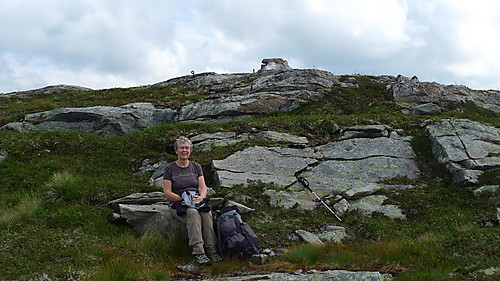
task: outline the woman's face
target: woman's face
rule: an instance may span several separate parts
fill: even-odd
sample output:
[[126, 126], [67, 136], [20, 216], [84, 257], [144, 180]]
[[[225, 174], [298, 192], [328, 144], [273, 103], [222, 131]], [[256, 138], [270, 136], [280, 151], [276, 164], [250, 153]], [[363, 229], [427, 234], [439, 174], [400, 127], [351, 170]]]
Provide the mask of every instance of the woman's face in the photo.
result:
[[179, 159], [183, 160], [187, 160], [189, 157], [191, 153], [191, 146], [187, 143], [180, 143], [177, 148], [176, 153], [177, 154]]

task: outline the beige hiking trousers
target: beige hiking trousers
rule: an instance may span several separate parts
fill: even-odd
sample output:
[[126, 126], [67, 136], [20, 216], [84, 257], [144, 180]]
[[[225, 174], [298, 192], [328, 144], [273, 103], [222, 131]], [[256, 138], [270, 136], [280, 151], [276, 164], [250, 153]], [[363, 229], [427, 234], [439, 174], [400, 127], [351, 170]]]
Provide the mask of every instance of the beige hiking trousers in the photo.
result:
[[170, 210], [173, 216], [185, 224], [187, 229], [189, 241], [189, 245], [192, 249], [192, 254], [215, 253], [217, 252], [216, 244], [217, 245], [215, 233], [214, 231], [212, 213], [210, 212], [200, 212], [193, 208], [187, 208], [186, 214], [182, 216], [178, 216], [175, 209]]

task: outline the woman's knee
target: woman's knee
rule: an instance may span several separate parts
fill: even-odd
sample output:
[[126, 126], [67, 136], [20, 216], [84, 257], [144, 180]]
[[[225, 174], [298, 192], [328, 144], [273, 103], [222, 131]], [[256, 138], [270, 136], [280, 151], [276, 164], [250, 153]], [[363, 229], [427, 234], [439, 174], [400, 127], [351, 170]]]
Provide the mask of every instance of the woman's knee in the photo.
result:
[[201, 217], [199, 213], [196, 209], [192, 208], [188, 208], [186, 211], [185, 218], [186, 216], [186, 220], [191, 221], [201, 221]]

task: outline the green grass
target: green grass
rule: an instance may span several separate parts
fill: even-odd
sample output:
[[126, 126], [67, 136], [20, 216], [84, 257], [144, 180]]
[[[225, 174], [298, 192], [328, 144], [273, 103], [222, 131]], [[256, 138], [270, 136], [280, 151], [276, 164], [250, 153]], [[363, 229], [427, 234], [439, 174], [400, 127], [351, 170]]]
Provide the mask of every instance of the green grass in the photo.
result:
[[[324, 207], [314, 211], [284, 210], [272, 208], [262, 191], [273, 186], [255, 182], [239, 188], [218, 190], [217, 195], [236, 199], [243, 195], [250, 198], [245, 204], [257, 210], [243, 216], [259, 237], [261, 246], [275, 249], [286, 248], [289, 252], [275, 257], [265, 266], [248, 266], [245, 262], [230, 260], [207, 267], [207, 274], [222, 276], [241, 271], [267, 272], [271, 270], [292, 271], [298, 268], [321, 269], [376, 270], [393, 274], [399, 280], [487, 280], [476, 272], [495, 265], [499, 254], [498, 239], [500, 235], [498, 226], [487, 226], [496, 215], [499, 197], [495, 194], [476, 196], [466, 187], [453, 184], [449, 172], [432, 157], [430, 140], [419, 124], [426, 119], [465, 118], [493, 125], [500, 123], [498, 114], [478, 108], [471, 104], [457, 104], [448, 111], [436, 116], [411, 116], [402, 114], [399, 107], [389, 102], [383, 85], [372, 83], [370, 77], [358, 76], [361, 86], [357, 89], [331, 88], [325, 101], [307, 104], [293, 112], [272, 114], [245, 121], [207, 124], [168, 124], [118, 137], [104, 138], [92, 134], [72, 132], [39, 132], [21, 133], [0, 131], [0, 154], [9, 156], [0, 164], [0, 266], [0, 280], [34, 280], [48, 277], [57, 280], [167, 280], [179, 275], [176, 265], [189, 263], [192, 257], [185, 241], [160, 238], [150, 233], [142, 234], [126, 226], [112, 224], [107, 220], [112, 211], [106, 204], [111, 200], [136, 192], [147, 192], [161, 190], [147, 185], [148, 175], [134, 175], [145, 158], [175, 160], [171, 143], [180, 135], [193, 136], [204, 132], [232, 131], [241, 133], [253, 130], [275, 130], [308, 137], [315, 146], [335, 140], [334, 125], [342, 127], [372, 124], [384, 124], [403, 129], [405, 134], [414, 136], [412, 142], [423, 177], [417, 180], [394, 179], [387, 182], [414, 184], [415, 188], [403, 191], [380, 191], [389, 197], [389, 203], [401, 206], [409, 220], [390, 220], [378, 214], [369, 219], [352, 212], [340, 224]], [[21, 119], [24, 114], [61, 107], [104, 105], [116, 106], [132, 102], [152, 102], [159, 106], [175, 108], [187, 100], [196, 101], [204, 97], [204, 89], [184, 89], [180, 86], [151, 89], [145, 87], [42, 95], [29, 99], [11, 97], [0, 99], [0, 125]], [[297, 229], [314, 230], [325, 224], [343, 225], [348, 231], [349, 237], [342, 245], [328, 245], [319, 249], [287, 238]], [[231, 147], [193, 154], [193, 160], [202, 163], [209, 186], [213, 185], [211, 163], [212, 159], [222, 159], [239, 150], [256, 145], [280, 145], [261, 139], [252, 139]], [[498, 171], [485, 173], [479, 180], [485, 184], [498, 184]]]

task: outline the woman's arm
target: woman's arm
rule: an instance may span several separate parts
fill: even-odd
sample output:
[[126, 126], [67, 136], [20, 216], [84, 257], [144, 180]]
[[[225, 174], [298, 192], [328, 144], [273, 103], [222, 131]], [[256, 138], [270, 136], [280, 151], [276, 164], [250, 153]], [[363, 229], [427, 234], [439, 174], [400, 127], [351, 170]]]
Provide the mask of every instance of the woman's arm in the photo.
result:
[[207, 196], [208, 189], [205, 182], [204, 176], [199, 176], [198, 179], [198, 191], [203, 198], [206, 198]]
[[171, 201], [180, 201], [183, 199], [180, 196], [172, 192], [172, 181], [168, 180], [164, 180], [163, 183], [164, 193], [168, 200], [169, 199]]
[[207, 187], [203, 176], [199, 176], [198, 179], [198, 193], [201, 195], [197, 196], [194, 196], [193, 202], [196, 204], [201, 203], [207, 196]]

